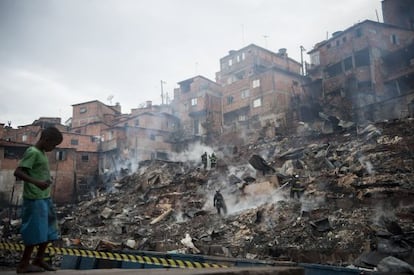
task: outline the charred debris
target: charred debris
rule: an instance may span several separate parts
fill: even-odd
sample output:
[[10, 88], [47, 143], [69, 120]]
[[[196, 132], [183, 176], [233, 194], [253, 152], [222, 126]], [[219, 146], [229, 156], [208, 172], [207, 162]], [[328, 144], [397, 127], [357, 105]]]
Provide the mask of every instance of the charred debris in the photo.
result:
[[[414, 225], [414, 120], [409, 118], [366, 125], [362, 127], [350, 125], [329, 133], [306, 131], [290, 136], [277, 136], [270, 139], [262, 138], [233, 150], [226, 148], [214, 148], [217, 155], [217, 166], [213, 169], [204, 169], [201, 162], [186, 162], [154, 160], [140, 163], [138, 171], [112, 181], [111, 192], [101, 192], [91, 199], [75, 205], [59, 207], [59, 214], [64, 245], [102, 250], [148, 250], [164, 252], [187, 253], [266, 260], [290, 260], [298, 262], [317, 263], [375, 268], [390, 256], [413, 265]], [[219, 215], [213, 205], [213, 196], [218, 189], [223, 194], [228, 213]], [[300, 198], [290, 198], [291, 180], [296, 174], [304, 191]], [[3, 239], [15, 241], [19, 239], [17, 233], [18, 224], [11, 223], [7, 228], [3, 225]]]

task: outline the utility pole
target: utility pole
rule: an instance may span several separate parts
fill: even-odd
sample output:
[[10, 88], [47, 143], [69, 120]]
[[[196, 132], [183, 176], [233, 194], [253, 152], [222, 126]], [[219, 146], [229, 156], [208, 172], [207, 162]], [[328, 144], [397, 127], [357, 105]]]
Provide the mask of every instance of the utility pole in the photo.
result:
[[164, 97], [163, 84], [166, 84], [166, 82], [162, 80], [160, 81], [161, 83], [161, 95], [162, 103], [161, 103], [163, 106], [164, 102]]
[[241, 27], [242, 35], [242, 43], [244, 46], [245, 41], [244, 36], [244, 26], [242, 23]]
[[302, 46], [300, 46], [301, 54], [301, 71], [302, 75], [305, 75], [304, 65], [303, 56], [303, 52], [307, 50]]
[[170, 98], [168, 92], [166, 94], [166, 104], [168, 105], [170, 102]]

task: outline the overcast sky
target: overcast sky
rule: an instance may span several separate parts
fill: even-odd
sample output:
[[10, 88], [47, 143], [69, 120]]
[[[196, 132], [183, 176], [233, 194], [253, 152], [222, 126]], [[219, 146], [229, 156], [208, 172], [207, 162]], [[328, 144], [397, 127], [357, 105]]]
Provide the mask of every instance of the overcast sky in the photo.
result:
[[0, 1], [0, 123], [11, 121], [13, 127], [30, 124], [40, 117], [61, 117], [63, 123], [72, 116], [72, 105], [96, 99], [106, 104], [120, 102], [124, 114], [151, 99], [155, 105], [161, 103], [161, 80], [165, 81], [164, 92], [172, 96], [178, 82], [200, 74], [215, 81], [215, 74], [219, 69], [219, 60], [228, 54], [228, 50], [238, 50], [252, 43], [275, 52], [285, 47], [289, 56], [300, 62], [300, 45], [308, 50], [334, 32], [345, 29], [366, 19], [377, 21], [377, 14], [382, 23], [381, 0], [201, 0], [4, 0]]

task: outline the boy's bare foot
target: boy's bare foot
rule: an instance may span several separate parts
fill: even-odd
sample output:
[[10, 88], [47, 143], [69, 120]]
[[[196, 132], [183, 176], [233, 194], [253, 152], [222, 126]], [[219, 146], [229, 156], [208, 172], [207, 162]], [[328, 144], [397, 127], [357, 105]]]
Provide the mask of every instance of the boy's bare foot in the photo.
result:
[[47, 271], [57, 271], [57, 269], [51, 266], [47, 263], [42, 260], [37, 260], [37, 259], [33, 261], [32, 264], [43, 269]]
[[43, 272], [45, 271], [42, 267], [31, 264], [25, 266], [19, 265], [16, 269], [16, 273], [28, 273]]

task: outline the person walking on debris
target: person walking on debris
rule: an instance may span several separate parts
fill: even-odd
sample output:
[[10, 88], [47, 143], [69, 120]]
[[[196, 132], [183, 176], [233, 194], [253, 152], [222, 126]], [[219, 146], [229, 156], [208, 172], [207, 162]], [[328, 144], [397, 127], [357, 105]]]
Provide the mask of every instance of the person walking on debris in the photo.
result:
[[207, 152], [204, 152], [201, 156], [201, 158], [204, 169], [207, 169], [207, 163], [208, 159]]
[[210, 166], [211, 168], [215, 168], [216, 166], [217, 159], [215, 154], [214, 153], [214, 152], [209, 156], [210, 160]]
[[290, 196], [291, 198], [295, 198], [300, 199], [302, 195], [304, 192], [305, 188], [301, 185], [299, 177], [299, 175], [294, 175], [296, 176], [292, 177], [291, 182]]
[[[61, 133], [56, 127], [50, 127], [43, 130], [39, 139], [34, 146], [29, 147], [25, 152], [16, 169], [14, 172], [14, 176], [24, 181], [23, 194], [22, 215], [21, 213], [22, 222], [20, 232], [25, 246], [22, 258], [16, 270], [17, 273], [56, 271], [56, 269], [49, 265], [44, 260], [44, 255], [48, 243], [59, 239], [56, 214], [53, 203], [51, 199], [51, 178], [48, 159], [45, 153], [53, 150], [64, 139]], [[37, 254], [34, 260], [30, 263], [31, 257], [33, 250], [38, 245]]]
[[219, 214], [221, 214], [221, 209], [223, 209], [223, 213], [225, 214], [227, 213], [227, 209], [225, 203], [223, 195], [221, 194], [219, 190], [217, 190], [214, 196], [214, 200], [213, 203], [214, 207], [216, 207], [218, 215]]

